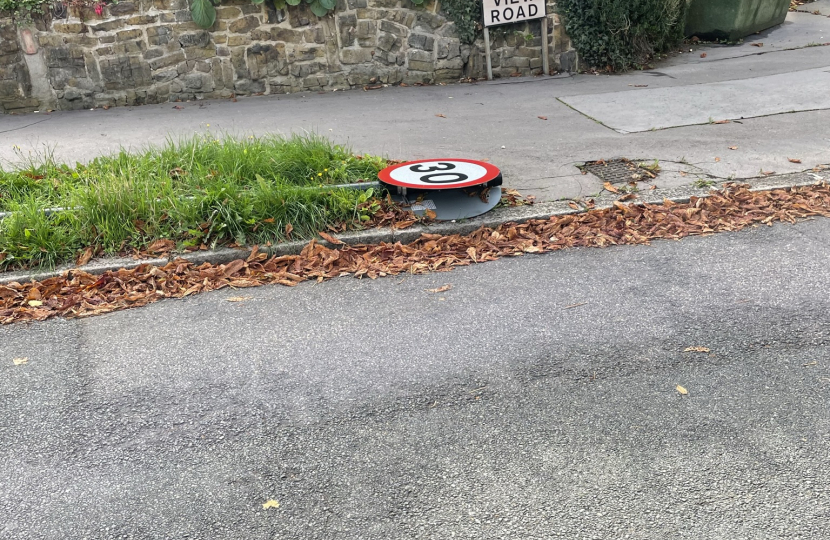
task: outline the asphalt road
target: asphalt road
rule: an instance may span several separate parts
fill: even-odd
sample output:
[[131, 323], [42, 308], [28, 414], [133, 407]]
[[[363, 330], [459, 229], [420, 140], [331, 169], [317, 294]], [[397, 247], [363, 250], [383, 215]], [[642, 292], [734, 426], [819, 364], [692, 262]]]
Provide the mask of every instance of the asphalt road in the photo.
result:
[[[830, 220], [817, 220], [647, 246], [576, 250], [499, 261], [440, 274], [370, 280], [341, 279], [326, 283], [217, 292], [89, 319], [0, 327], [0, 539], [202, 538], [207, 539], [548, 539], [818, 539], [830, 537], [830, 292]], [[437, 294], [424, 291], [447, 283], [454, 288]], [[692, 346], [708, 347], [711, 353], [682, 352]], [[29, 363], [14, 366], [12, 358], [26, 356]], [[240, 295], [252, 297], [244, 302], [226, 301]], [[262, 508], [272, 498], [280, 507]]]

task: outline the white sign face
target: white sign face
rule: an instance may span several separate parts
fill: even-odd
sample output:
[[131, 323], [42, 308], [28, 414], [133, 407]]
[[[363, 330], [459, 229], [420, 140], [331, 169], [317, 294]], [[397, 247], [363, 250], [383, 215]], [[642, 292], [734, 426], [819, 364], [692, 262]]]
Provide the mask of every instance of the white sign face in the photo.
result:
[[487, 173], [486, 168], [474, 163], [439, 160], [418, 163], [411, 166], [397, 168], [389, 174], [392, 179], [408, 186], [434, 189], [438, 187], [446, 187], [452, 184], [468, 183], [484, 177]]
[[403, 163], [388, 167], [378, 174], [379, 180], [387, 184], [409, 188], [433, 190], [464, 188], [486, 183], [500, 178], [500, 170], [491, 164], [485, 162], [463, 159], [429, 159]]
[[545, 0], [483, 0], [483, 6], [484, 24], [486, 27], [527, 20], [541, 18], [546, 15], [546, 5]]

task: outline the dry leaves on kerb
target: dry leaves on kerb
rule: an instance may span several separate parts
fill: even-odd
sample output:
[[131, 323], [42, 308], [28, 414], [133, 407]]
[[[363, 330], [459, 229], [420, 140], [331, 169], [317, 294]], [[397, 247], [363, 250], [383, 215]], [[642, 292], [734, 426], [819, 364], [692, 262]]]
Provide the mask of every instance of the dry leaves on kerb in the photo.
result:
[[26, 320], [44, 320], [54, 316], [83, 317], [145, 305], [163, 298], [178, 298], [227, 287], [241, 288], [272, 284], [291, 286], [310, 280], [322, 281], [345, 276], [374, 279], [384, 276], [448, 271], [458, 267], [526, 254], [551, 252], [574, 247], [599, 247], [646, 244], [656, 239], [680, 239], [687, 236], [739, 230], [749, 226], [780, 221], [792, 222], [816, 215], [830, 216], [830, 185], [820, 185], [755, 192], [744, 186], [731, 185], [704, 198], [691, 197], [687, 204], [666, 200], [661, 204], [626, 204], [615, 200], [612, 207], [518, 223], [508, 222], [494, 228], [483, 227], [467, 235], [424, 234], [409, 244], [396, 243], [326, 246], [313, 240], [297, 255], [269, 256], [255, 248], [247, 260], [237, 260], [223, 265], [195, 264], [180, 258], [163, 266], [141, 265], [131, 270], [123, 269], [95, 275], [76, 269], [43, 281], [15, 282], [0, 286], [0, 324]]

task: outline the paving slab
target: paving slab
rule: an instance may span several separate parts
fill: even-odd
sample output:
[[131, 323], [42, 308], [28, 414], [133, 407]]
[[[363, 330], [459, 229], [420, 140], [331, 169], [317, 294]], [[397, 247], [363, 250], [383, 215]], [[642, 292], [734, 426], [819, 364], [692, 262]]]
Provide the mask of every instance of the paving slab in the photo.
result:
[[[640, 132], [730, 119], [741, 119], [790, 112], [809, 111], [830, 108], [830, 67], [812, 70], [734, 81], [638, 91], [629, 91], [560, 98], [563, 102], [584, 114], [622, 133]], [[798, 88], [798, 92], [790, 92], [794, 88]]]

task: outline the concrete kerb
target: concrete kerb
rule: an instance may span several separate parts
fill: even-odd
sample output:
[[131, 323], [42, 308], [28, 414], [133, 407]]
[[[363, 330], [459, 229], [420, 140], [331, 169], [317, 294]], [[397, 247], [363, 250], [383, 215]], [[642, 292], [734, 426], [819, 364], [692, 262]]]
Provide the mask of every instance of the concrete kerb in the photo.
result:
[[[424, 233], [446, 235], [469, 234], [482, 227], [494, 228], [502, 224], [512, 222], [517, 223], [583, 212], [569, 207], [570, 199], [523, 206], [497, 208], [481, 216], [466, 220], [418, 225], [402, 230], [395, 230], [389, 227], [343, 233], [335, 236], [348, 245], [391, 243], [408, 243], [418, 239]], [[79, 270], [96, 275], [121, 269], [132, 269], [145, 264], [162, 266], [174, 260], [183, 259], [197, 265], [207, 262], [215, 265], [226, 264], [234, 260], [247, 258], [251, 253], [251, 249], [220, 248], [220, 249], [182, 254], [172, 254], [167, 258], [140, 259], [114, 258], [94, 260], [82, 267], [69, 264], [44, 272], [11, 272], [0, 275], [0, 284], [46, 279], [59, 276], [70, 270]], [[638, 192], [638, 198], [629, 204], [659, 204], [666, 200], [684, 204], [694, 196], [702, 198], [729, 183], [749, 184], [751, 191], [762, 191], [814, 185], [830, 181], [830, 170], [819, 173], [803, 172], [768, 177], [723, 181], [704, 188], [690, 186], [662, 189], [657, 192], [649, 190]], [[260, 247], [261, 252], [276, 256], [299, 254], [309, 241], [304, 240], [287, 242], [268, 247]], [[605, 192], [594, 199], [596, 209], [610, 208], [620, 195]], [[323, 240], [317, 240], [320, 244], [329, 247], [338, 247]]]

